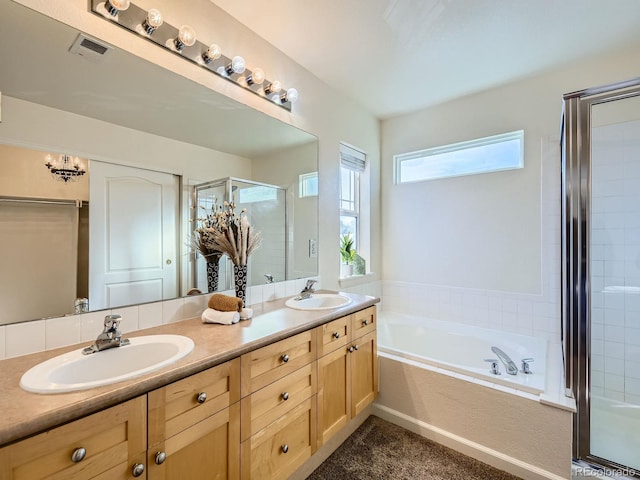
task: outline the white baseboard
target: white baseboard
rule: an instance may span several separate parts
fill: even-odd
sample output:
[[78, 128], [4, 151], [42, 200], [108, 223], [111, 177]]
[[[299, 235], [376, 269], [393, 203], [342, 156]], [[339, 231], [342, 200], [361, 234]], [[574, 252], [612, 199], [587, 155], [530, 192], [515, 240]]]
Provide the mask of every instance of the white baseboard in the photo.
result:
[[[459, 436], [435, 426], [429, 424], [382, 405], [374, 403], [372, 407], [372, 414], [436, 442], [496, 468], [507, 472], [527, 480], [569, 480], [570, 477], [563, 477], [533, 465], [527, 463]], [[567, 474], [570, 475], [570, 463], [568, 459]]]

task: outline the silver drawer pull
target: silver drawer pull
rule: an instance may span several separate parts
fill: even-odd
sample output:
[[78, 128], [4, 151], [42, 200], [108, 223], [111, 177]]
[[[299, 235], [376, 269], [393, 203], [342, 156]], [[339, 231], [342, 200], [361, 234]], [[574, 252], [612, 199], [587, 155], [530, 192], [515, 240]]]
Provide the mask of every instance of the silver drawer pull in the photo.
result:
[[287, 354], [283, 354], [281, 357], [282, 362], [287, 363], [289, 360], [289, 356]]
[[348, 349], [348, 352], [351, 353], [354, 351], [354, 347], [352, 346], [351, 345]]
[[340, 337], [340, 333], [336, 331], [336, 332], [333, 333], [333, 337], [336, 339], [338, 339]]
[[71, 460], [75, 463], [78, 463], [82, 461], [86, 456], [86, 449], [81, 447], [74, 450], [71, 456]]
[[281, 395], [281, 397], [283, 401], [287, 401], [289, 399], [289, 395], [288, 392], [283, 392]]
[[289, 451], [289, 448], [287, 444], [283, 444], [281, 447], [281, 451], [285, 454]]
[[366, 319], [362, 321], [362, 325], [365, 326], [367, 326], [369, 324], [369, 320], [367, 319]]
[[200, 392], [199, 394], [198, 392], [196, 399], [198, 403], [202, 404], [206, 401], [207, 397], [207, 396], [206, 392]]
[[356, 350], [357, 351], [359, 347], [356, 343], [353, 347], [355, 351]]

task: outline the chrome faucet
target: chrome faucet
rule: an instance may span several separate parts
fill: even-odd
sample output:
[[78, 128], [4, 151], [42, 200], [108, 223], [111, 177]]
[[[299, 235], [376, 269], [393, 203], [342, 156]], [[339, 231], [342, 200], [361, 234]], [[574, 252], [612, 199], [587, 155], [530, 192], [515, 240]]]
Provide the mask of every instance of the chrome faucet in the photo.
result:
[[87, 355], [108, 349], [128, 345], [131, 341], [122, 338], [122, 333], [119, 329], [119, 325], [122, 318], [121, 315], [112, 314], [114, 315], [107, 315], [104, 320], [104, 330], [98, 336], [95, 343], [83, 349], [82, 354]]
[[508, 355], [498, 347], [493, 346], [491, 349], [497, 356], [501, 360], [505, 367], [506, 371], [510, 375], [517, 375], [518, 369], [516, 365]]
[[312, 294], [316, 291], [313, 287], [314, 284], [317, 283], [317, 280], [307, 280], [306, 284], [304, 288], [296, 299], [299, 300], [310, 298]]

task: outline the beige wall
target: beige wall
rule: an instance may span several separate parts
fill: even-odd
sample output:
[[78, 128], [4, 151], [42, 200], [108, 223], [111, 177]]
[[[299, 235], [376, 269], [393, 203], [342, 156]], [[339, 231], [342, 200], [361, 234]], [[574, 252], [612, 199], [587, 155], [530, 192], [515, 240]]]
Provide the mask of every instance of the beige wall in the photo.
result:
[[[638, 75], [637, 50], [567, 66], [560, 70], [468, 96], [428, 109], [382, 122], [382, 162], [384, 279], [450, 286], [535, 294], [541, 294], [541, 146], [544, 138], [559, 137], [563, 93], [631, 78]], [[525, 150], [524, 169], [400, 185], [393, 185], [393, 155], [502, 133], [520, 129], [525, 130]]]
[[[191, 0], [188, 9], [184, 9], [184, 3], [167, 0], [143, 0], [136, 3], [145, 8], [160, 8], [166, 19], [178, 19], [183, 23], [190, 23], [196, 30], [200, 38], [216, 39], [225, 54], [242, 54], [250, 64], [260, 63], [264, 69], [287, 85], [296, 86], [301, 98], [290, 113], [223, 79], [107, 22], [88, 11], [86, 0], [69, 0], [62, 4], [45, 0], [18, 0], [23, 4], [48, 15], [118, 47], [149, 60], [267, 114], [316, 135], [319, 139], [319, 173], [321, 181], [319, 200], [323, 207], [319, 212], [320, 234], [319, 242], [320, 270], [324, 287], [337, 289], [339, 273], [339, 253], [335, 246], [339, 233], [338, 193], [339, 159], [339, 142], [344, 141], [366, 151], [372, 166], [371, 184], [372, 194], [371, 210], [379, 213], [379, 121], [363, 108], [330, 88], [310, 73], [208, 0]], [[374, 214], [372, 221], [371, 267], [374, 272], [380, 272], [380, 224], [378, 216]], [[277, 12], [265, 12], [273, 14], [277, 20]]]

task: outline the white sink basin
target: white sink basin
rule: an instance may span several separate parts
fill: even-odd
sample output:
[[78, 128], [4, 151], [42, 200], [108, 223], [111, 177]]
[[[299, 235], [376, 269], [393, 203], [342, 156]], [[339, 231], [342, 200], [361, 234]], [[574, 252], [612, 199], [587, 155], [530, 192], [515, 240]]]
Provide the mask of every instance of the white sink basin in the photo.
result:
[[82, 390], [127, 380], [162, 368], [188, 355], [194, 349], [194, 343], [190, 338], [178, 335], [152, 335], [130, 338], [130, 344], [83, 356], [81, 349], [57, 356], [33, 367], [22, 376], [20, 386], [25, 390], [36, 393], [58, 393]]
[[290, 299], [285, 302], [285, 306], [293, 309], [302, 310], [327, 310], [342, 307], [350, 304], [352, 300], [348, 297], [338, 294], [317, 294], [313, 293], [310, 298], [302, 299], [299, 297], [295, 297]]

